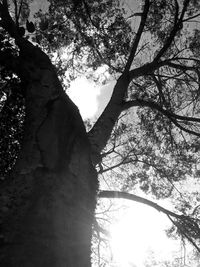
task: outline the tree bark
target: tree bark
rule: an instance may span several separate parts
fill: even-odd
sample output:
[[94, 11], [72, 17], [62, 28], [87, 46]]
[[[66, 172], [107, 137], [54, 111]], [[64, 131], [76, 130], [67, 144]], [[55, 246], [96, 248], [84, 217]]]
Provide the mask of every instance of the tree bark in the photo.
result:
[[1, 207], [1, 237], [2, 245], [0, 251], [0, 266], [11, 267], [41, 267], [45, 266], [54, 267], [85, 267], [90, 265], [92, 226], [98, 185], [96, 172], [92, 164], [90, 146], [82, 119], [77, 108], [63, 91], [51, 62], [45, 54], [38, 48], [25, 41], [19, 45], [20, 49], [18, 75], [27, 83], [26, 98], [26, 115], [24, 135], [21, 153], [12, 176], [1, 189], [0, 195]]

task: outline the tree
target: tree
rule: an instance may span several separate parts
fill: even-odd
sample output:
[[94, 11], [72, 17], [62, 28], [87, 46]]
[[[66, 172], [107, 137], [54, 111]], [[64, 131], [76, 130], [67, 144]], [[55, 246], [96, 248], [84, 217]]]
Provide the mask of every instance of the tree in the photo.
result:
[[[186, 29], [192, 19], [198, 18], [199, 3], [191, 0], [177, 1], [143, 1], [142, 11], [125, 18], [121, 7], [118, 1], [58, 1], [50, 1], [49, 14], [38, 13], [38, 21], [29, 33], [36, 32], [31, 41], [37, 42], [49, 56], [37, 45], [29, 41], [31, 37], [20, 30], [28, 20], [27, 13], [21, 17], [20, 7], [29, 1], [13, 1], [15, 14], [11, 17], [12, 9], [7, 0], [2, 0], [0, 4], [1, 30], [1, 49], [0, 53], [1, 73], [6, 73], [2, 79], [1, 89], [5, 96], [2, 110], [6, 108], [9, 98], [8, 89], [16, 97], [11, 101], [21, 108], [20, 118], [16, 124], [22, 129], [23, 114], [25, 114], [25, 121], [23, 127], [23, 136], [14, 137], [18, 142], [20, 150], [18, 155], [8, 157], [17, 164], [5, 164], [4, 167], [9, 175], [3, 179], [1, 189], [1, 206], [2, 250], [0, 256], [1, 266], [90, 266], [90, 247], [98, 185], [96, 167], [101, 172], [105, 171], [102, 158], [114, 151], [123, 162], [116, 162], [112, 168], [135, 162], [150, 167], [137, 176], [143, 184], [143, 190], [147, 192], [150, 188], [158, 197], [162, 187], [148, 179], [156, 172], [159, 178], [170, 180], [168, 169], [160, 171], [166, 160], [157, 162], [161, 167], [153, 166], [157, 155], [180, 160], [183, 155], [183, 151], [187, 151], [182, 163], [190, 159], [190, 151], [196, 147], [192, 143], [197, 140], [191, 136], [199, 137], [198, 124], [200, 120], [197, 116], [199, 112], [198, 100], [199, 88], [198, 30], [184, 38]], [[66, 66], [69, 71], [68, 80], [76, 78], [78, 71], [84, 71], [85, 66], [93, 70], [106, 64], [111, 74], [115, 75], [117, 79], [111, 99], [102, 113], [91, 129], [86, 133], [85, 127], [77, 108], [65, 93], [59, 80], [65, 72]], [[137, 143], [138, 128], [140, 130], [142, 141], [138, 147], [139, 154], [125, 145], [125, 139], [121, 138], [121, 154], [116, 149], [116, 139], [129, 127], [121, 121], [119, 127], [115, 128], [120, 115], [133, 107], [138, 107], [137, 117], [129, 113], [136, 122], [130, 126], [132, 134], [127, 140], [132, 144]], [[63, 46], [68, 46], [70, 53], [65, 68], [59, 68], [60, 60], [56, 62], [57, 72], [49, 57]], [[139, 16], [138, 29], [134, 33], [128, 19]], [[176, 165], [171, 183], [180, 176], [181, 163]], [[195, 163], [193, 156], [190, 164], [184, 173], [188, 174]], [[148, 150], [147, 141], [156, 145], [155, 150]], [[112, 140], [112, 133], [117, 137]], [[13, 136], [14, 131], [9, 135]], [[89, 76], [93, 76], [90, 71]], [[152, 161], [148, 156], [152, 156]]]
[[[8, 1], [3, 1], [0, 5], [0, 10], [2, 21], [2, 27], [14, 38], [19, 50], [17, 55], [9, 54], [9, 61], [5, 50], [1, 54], [1, 61], [5, 66], [8, 62], [10, 68], [16, 73], [25, 86], [26, 114], [21, 152], [15, 168], [15, 177], [6, 180], [7, 189], [1, 193], [2, 213], [3, 221], [2, 225], [4, 236], [4, 246], [1, 255], [1, 266], [8, 266], [63, 266], [90, 266], [90, 243], [97, 185], [96, 173], [92, 165], [88, 140], [85, 129], [77, 108], [64, 92], [57, 77], [55, 70], [47, 55], [20, 35], [16, 24], [12, 19], [8, 11]], [[8, 212], [8, 205], [13, 206]], [[79, 188], [79, 193], [76, 188]]]

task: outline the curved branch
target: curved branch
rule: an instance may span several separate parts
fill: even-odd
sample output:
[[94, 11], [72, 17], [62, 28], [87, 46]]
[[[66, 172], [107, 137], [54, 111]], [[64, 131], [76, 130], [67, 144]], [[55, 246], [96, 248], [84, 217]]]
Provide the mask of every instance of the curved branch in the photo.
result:
[[100, 191], [99, 193], [99, 197], [102, 198], [113, 198], [124, 199], [133, 201], [144, 204], [153, 208], [160, 212], [164, 213], [169, 219], [177, 228], [180, 232], [182, 236], [184, 236], [200, 253], [200, 250], [190, 235], [191, 231], [195, 233], [197, 237], [195, 238], [197, 239], [199, 238], [200, 230], [199, 226], [194, 218], [188, 216], [177, 214], [173, 212], [162, 207], [156, 203], [145, 198], [132, 194], [126, 192], [114, 191]]
[[156, 203], [145, 198], [138, 196], [134, 194], [127, 193], [127, 192], [114, 191], [110, 191], [104, 190], [106, 191], [100, 191], [98, 196], [101, 198], [111, 198], [124, 199], [133, 201], [144, 204], [153, 208], [160, 212], [165, 213], [163, 214], [169, 215], [176, 218], [180, 218], [183, 216], [178, 214], [177, 214], [162, 207]]
[[179, 128], [184, 131], [190, 134], [192, 134], [196, 136], [200, 136], [200, 133], [198, 133], [192, 130], [190, 130], [186, 128], [181, 125], [176, 121], [177, 119], [183, 121], [200, 123], [200, 118], [183, 116], [172, 113], [172, 112], [162, 108], [161, 106], [156, 103], [152, 101], [149, 101], [137, 99], [136, 100], [124, 102], [123, 106], [123, 110], [133, 107], [137, 106], [140, 107], [148, 107], [152, 109], [154, 109], [160, 112], [164, 115], [170, 120]]
[[195, 122], [200, 123], [200, 118], [194, 117], [185, 116], [179, 115], [167, 110], [162, 108], [161, 106], [156, 103], [152, 101], [148, 101], [140, 99], [137, 99], [135, 100], [124, 102], [123, 106], [123, 110], [127, 109], [131, 107], [137, 106], [142, 107], [149, 107], [156, 110], [160, 112], [164, 115], [168, 117], [169, 119], [173, 118], [184, 121], [191, 122]]

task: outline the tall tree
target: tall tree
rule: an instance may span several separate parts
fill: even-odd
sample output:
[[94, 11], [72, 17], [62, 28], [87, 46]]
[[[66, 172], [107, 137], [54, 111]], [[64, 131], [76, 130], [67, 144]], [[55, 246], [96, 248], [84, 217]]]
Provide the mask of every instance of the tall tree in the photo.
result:
[[[13, 171], [3, 180], [1, 188], [1, 234], [2, 247], [0, 255], [1, 266], [90, 266], [90, 251], [93, 219], [98, 187], [96, 165], [103, 172], [101, 163], [102, 157], [109, 154], [107, 148], [115, 153], [115, 142], [108, 144], [115, 125], [123, 112], [133, 107], [139, 107], [137, 118], [131, 114], [132, 120], [139, 121], [137, 126], [131, 128], [136, 134], [130, 137], [129, 142], [137, 143], [137, 130], [141, 127], [143, 142], [139, 148], [141, 157], [134, 160], [153, 167], [153, 159], [158, 152], [171, 158], [174, 146], [180, 147], [186, 138], [190, 147], [189, 135], [199, 136], [198, 125], [200, 119], [193, 115], [198, 115], [199, 79], [199, 51], [197, 47], [199, 30], [184, 39], [186, 28], [191, 20], [198, 17], [199, 4], [193, 0], [175, 1], [143, 1], [142, 10], [125, 18], [119, 1], [50, 1], [49, 14], [38, 13], [38, 23], [34, 24], [28, 20], [25, 5], [26, 1], [13, 1], [14, 5], [9, 6], [7, 0], [2, 0], [0, 4], [1, 30], [1, 43], [0, 60], [4, 76], [2, 80], [2, 90], [5, 94], [6, 104], [9, 99], [7, 91], [15, 94], [14, 101], [22, 108], [18, 126], [22, 121], [25, 113], [25, 120], [23, 128], [23, 136], [15, 137], [20, 142], [20, 151], [15, 165], [4, 165]], [[74, 79], [77, 75], [77, 67], [82, 72], [86, 65], [94, 70], [103, 64], [108, 66], [110, 73], [115, 75], [117, 79], [110, 101], [90, 131], [86, 133], [85, 127], [78, 110], [66, 94], [57, 75], [61, 77], [66, 69], [58, 68], [58, 73], [46, 53], [38, 46], [27, 40], [34, 32], [33, 41], [38, 43], [50, 56], [63, 46], [68, 46], [70, 52], [66, 66], [69, 72], [68, 79]], [[151, 144], [157, 144], [155, 151], [149, 150], [152, 160], [147, 159], [147, 138], [144, 133], [148, 133]], [[148, 183], [158, 195], [158, 188], [153, 187], [144, 171], [141, 179], [144, 183], [143, 189], [147, 191]], [[135, 33], [128, 21], [132, 17], [138, 17], [138, 27]], [[132, 163], [137, 153], [132, 150], [122, 163]], [[168, 170], [161, 171], [158, 167], [159, 177], [164, 178], [169, 175]], [[25, 11], [20, 18], [22, 5]], [[174, 153], [177, 160], [180, 153]], [[166, 163], [160, 160], [161, 167]], [[120, 130], [126, 130], [122, 124]], [[2, 111], [7, 107], [4, 103]], [[15, 15], [11, 16], [13, 9]], [[177, 172], [173, 177], [177, 178]], [[13, 136], [14, 131], [9, 135]]]
[[[2, 188], [1, 200], [2, 216], [3, 220], [2, 225], [4, 236], [4, 244], [1, 256], [1, 266], [90, 266], [90, 243], [97, 185], [97, 178], [90, 154], [91, 149], [81, 117], [77, 108], [64, 92], [57, 76], [56, 72], [47, 55], [20, 35], [18, 27], [10, 16], [7, 1], [0, 3], [1, 24], [14, 40], [19, 50], [16, 56], [9, 53], [9, 61], [5, 50], [1, 54], [1, 63], [9, 66], [25, 85], [25, 116], [24, 134], [21, 151], [14, 173], [15, 177], [6, 180], [6, 191]], [[12, 209], [6, 209], [10, 204]]]

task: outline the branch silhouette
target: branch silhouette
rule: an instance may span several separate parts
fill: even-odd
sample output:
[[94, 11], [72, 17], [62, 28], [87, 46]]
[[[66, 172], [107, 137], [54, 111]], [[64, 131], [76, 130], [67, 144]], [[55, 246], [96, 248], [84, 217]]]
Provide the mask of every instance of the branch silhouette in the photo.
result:
[[200, 229], [198, 224], [198, 220], [188, 215], [178, 214], [166, 209], [154, 202], [145, 198], [132, 194], [126, 192], [116, 191], [112, 191], [102, 190], [104, 191], [100, 191], [98, 196], [101, 198], [111, 198], [124, 199], [134, 201], [139, 203], [144, 204], [155, 209], [160, 212], [164, 213], [167, 216], [177, 229], [179, 234], [186, 238], [197, 250], [199, 252], [200, 252], [200, 248], [198, 246], [195, 241], [199, 239], [200, 235]]

